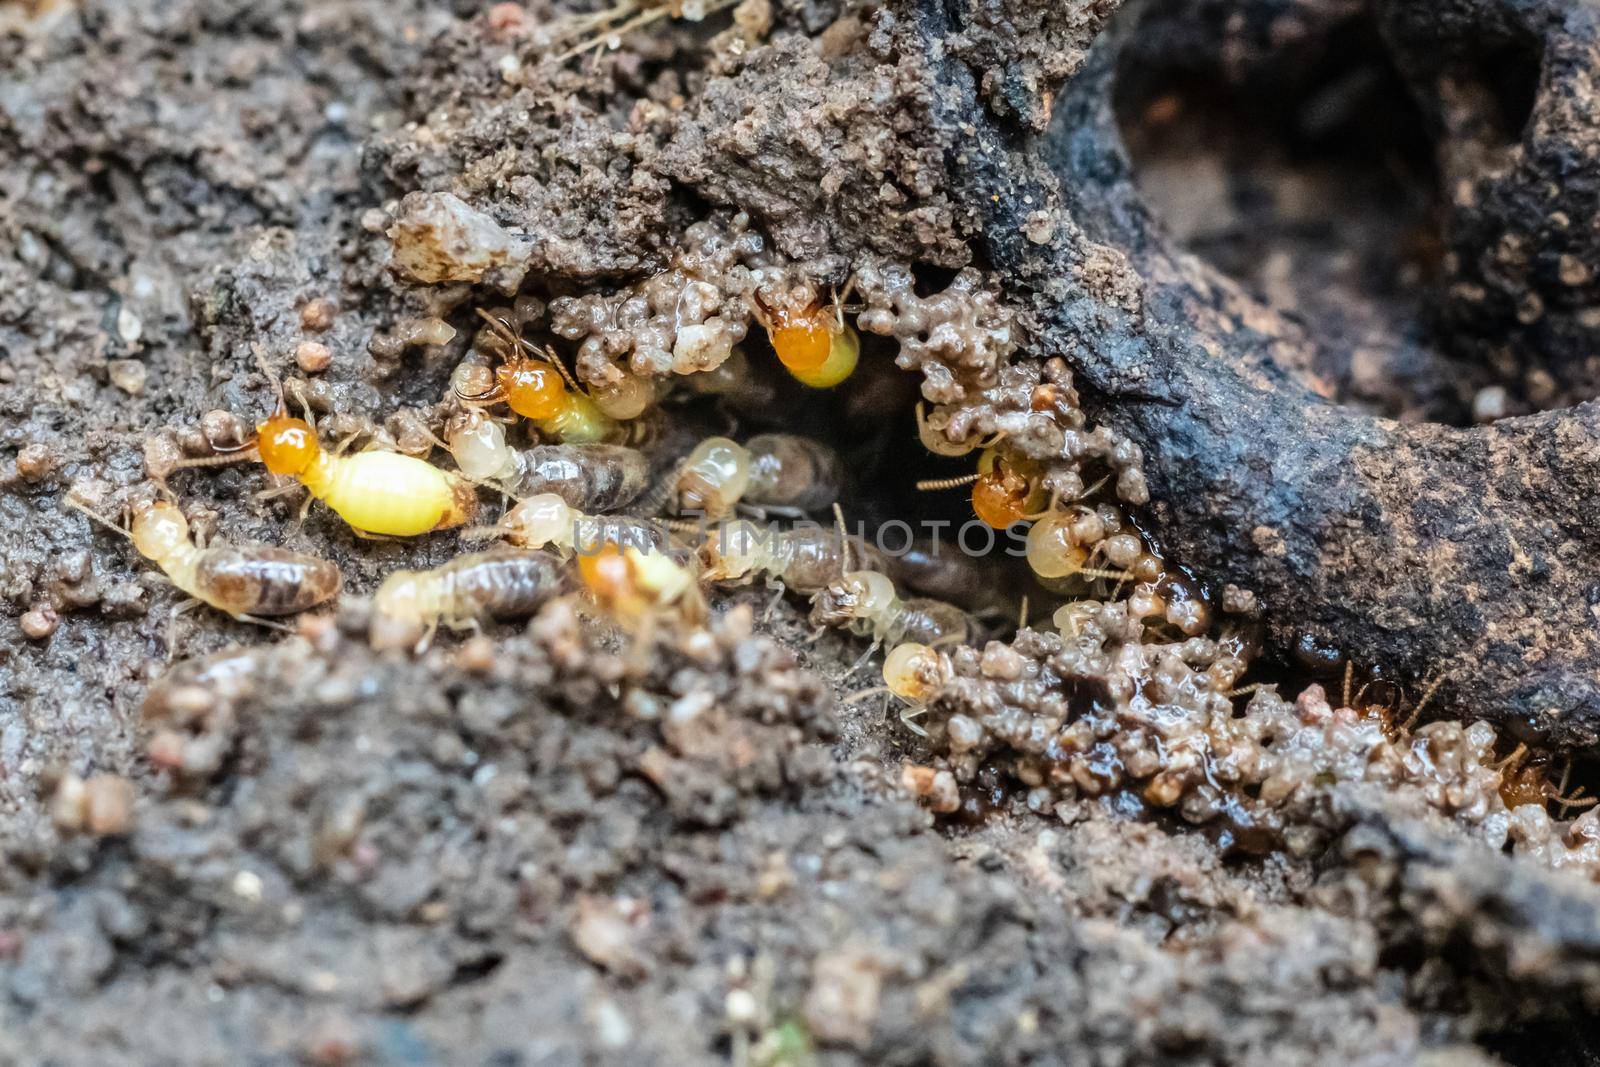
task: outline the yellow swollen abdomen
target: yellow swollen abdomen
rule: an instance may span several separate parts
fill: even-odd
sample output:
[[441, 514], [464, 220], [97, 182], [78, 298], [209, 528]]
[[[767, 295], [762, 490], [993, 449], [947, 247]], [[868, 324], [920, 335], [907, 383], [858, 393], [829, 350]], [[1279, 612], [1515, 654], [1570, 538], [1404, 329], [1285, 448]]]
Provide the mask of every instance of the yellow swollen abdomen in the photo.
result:
[[805, 385], [818, 389], [832, 388], [847, 379], [855, 370], [859, 356], [859, 337], [851, 326], [846, 325], [831, 337], [827, 359], [814, 368], [798, 370], [790, 368], [791, 374]]
[[308, 488], [353, 527], [364, 532], [397, 536], [412, 536], [463, 523], [470, 516], [463, 502], [471, 499], [468, 484], [418, 458], [385, 451], [371, 451], [330, 459], [323, 485], [308, 484]]

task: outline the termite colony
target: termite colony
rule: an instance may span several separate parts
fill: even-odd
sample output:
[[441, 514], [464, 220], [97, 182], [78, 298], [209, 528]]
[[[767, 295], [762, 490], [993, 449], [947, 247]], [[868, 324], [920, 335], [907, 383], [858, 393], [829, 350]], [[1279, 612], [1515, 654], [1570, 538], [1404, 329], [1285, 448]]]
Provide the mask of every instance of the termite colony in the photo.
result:
[[[972, 268], [937, 288], [900, 266], [785, 261], [737, 214], [696, 223], [666, 268], [636, 283], [585, 294], [540, 291], [524, 279], [508, 305], [461, 309], [472, 334], [435, 405], [393, 413], [381, 426], [342, 415], [315, 378], [284, 381], [262, 360], [273, 400], [253, 432], [225, 411], [206, 415], [199, 432], [153, 438], [146, 465], [159, 486], [184, 469], [249, 460], [326, 506], [361, 536], [405, 538], [454, 529], [467, 550], [440, 567], [389, 573], [366, 600], [369, 641], [380, 649], [424, 649], [443, 631], [477, 630], [580, 598], [627, 634], [697, 633], [716, 619], [707, 587], [758, 583], [809, 602], [812, 624], [855, 632], [884, 654], [882, 692], [899, 699], [908, 744], [931, 745], [930, 763], [908, 765], [904, 784], [938, 813], [980, 809], [1001, 790], [1039, 811], [1104, 796], [1222, 828], [1238, 844], [1302, 847], [1294, 806], [1328, 783], [1361, 782], [1401, 791], [1497, 844], [1509, 841], [1555, 865], [1600, 866], [1600, 815], [1560, 824], [1549, 816], [1589, 803], [1567, 792], [1543, 757], [1501, 752], [1489, 727], [1430, 723], [1371, 706], [1332, 708], [1315, 687], [1291, 704], [1263, 688], [1242, 708], [1241, 678], [1255, 653], [1253, 597], [1234, 589], [1207, 591], [1164, 559], [1135, 516], [1148, 497], [1138, 448], [1085, 416], [1066, 361], [1011, 359], [1023, 342], [1011, 313]], [[172, 502], [137, 503], [128, 535], [187, 594], [242, 619], [293, 613], [332, 600], [340, 584], [331, 564], [266, 548], [197, 546]], [[943, 558], [910, 532], [892, 551], [881, 538], [888, 512], [866, 482], [899, 474], [902, 499], [951, 506], [994, 539], [1010, 538], [1014, 565], [1000, 569], [946, 545]], [[863, 474], [847, 430], [829, 414], [891, 365], [920, 377], [920, 403], [903, 394], [866, 420], [896, 427], [874, 447], [909, 453]], [[401, 248], [439, 230], [396, 225], [396, 261], [436, 265], [456, 247]], [[453, 340], [455, 328], [431, 319], [374, 340], [386, 352], [400, 335], [435, 345]], [[878, 535], [844, 520], [859, 508], [870, 513]]]

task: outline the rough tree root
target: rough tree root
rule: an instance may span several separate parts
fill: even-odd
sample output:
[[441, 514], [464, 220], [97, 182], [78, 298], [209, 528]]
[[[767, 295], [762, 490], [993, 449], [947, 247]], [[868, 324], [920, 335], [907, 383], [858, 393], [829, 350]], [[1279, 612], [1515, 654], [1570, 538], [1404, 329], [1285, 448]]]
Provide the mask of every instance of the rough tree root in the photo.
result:
[[[968, 67], [955, 46], [969, 18], [993, 18], [962, 1], [924, 3], [914, 15], [926, 65], [929, 108], [978, 253], [997, 271], [1030, 327], [1032, 355], [1070, 360], [1092, 413], [1143, 446], [1156, 529], [1166, 551], [1213, 582], [1235, 582], [1260, 594], [1275, 644], [1289, 648], [1309, 634], [1363, 665], [1393, 668], [1418, 685], [1443, 674], [1437, 705], [1494, 721], [1515, 733], [1553, 745], [1583, 747], [1600, 740], [1600, 508], [1600, 408], [1591, 402], [1471, 429], [1390, 421], [1330, 403], [1314, 391], [1301, 368], [1310, 342], [1223, 277], [1172, 249], [1136, 193], [1109, 103], [1117, 33], [1106, 32], [1055, 102], [1049, 130], [1032, 132], [994, 116], [982, 99], [982, 72]], [[1516, 34], [1561, 60], [1546, 68], [1516, 168], [1483, 175], [1472, 226], [1449, 230], [1457, 237], [1522, 232], [1539, 241], [1555, 208], [1579, 209], [1589, 244], [1600, 163], [1581, 153], [1598, 139], [1575, 99], [1592, 106], [1593, 17], [1551, 17], [1563, 5], [1481, 0], [1453, 6], [1446, 25], [1425, 1], [1380, 12], [1411, 49], [1422, 51], [1430, 29], [1442, 51], [1478, 33]], [[1086, 260], [1097, 244], [1122, 251], [1144, 282], [1143, 309], [1130, 314], [1088, 294]], [[1506, 205], [1494, 227], [1483, 222], [1496, 203]], [[1429, 71], [1410, 69], [1425, 92]], [[1557, 347], [1576, 345], [1574, 325]]]

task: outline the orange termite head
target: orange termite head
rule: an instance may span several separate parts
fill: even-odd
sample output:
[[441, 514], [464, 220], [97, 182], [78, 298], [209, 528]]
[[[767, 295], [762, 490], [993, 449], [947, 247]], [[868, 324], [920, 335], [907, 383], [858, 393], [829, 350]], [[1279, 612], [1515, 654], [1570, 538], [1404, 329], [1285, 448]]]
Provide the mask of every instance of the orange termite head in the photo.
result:
[[836, 319], [814, 298], [802, 293], [799, 298], [771, 304], [758, 295], [757, 302], [762, 312], [769, 339], [780, 362], [791, 372], [801, 374], [815, 371], [825, 363], [831, 353], [834, 335], [839, 331]]
[[1031, 498], [1034, 494], [1034, 486], [1029, 478], [998, 458], [984, 471], [973, 485], [972, 502], [975, 511], [980, 519], [995, 529], [1007, 529], [1029, 515]]
[[603, 607], [613, 610], [632, 603], [640, 597], [632, 564], [616, 545], [608, 542], [594, 550], [578, 554], [577, 565], [582, 584]]
[[519, 360], [502, 366], [496, 372], [496, 378], [510, 408], [522, 417], [539, 420], [553, 418], [561, 411], [567, 402], [567, 387], [560, 374], [553, 366], [534, 360]]
[[270, 472], [280, 475], [298, 476], [306, 471], [318, 457], [320, 446], [315, 429], [306, 420], [289, 416], [286, 408], [281, 404], [257, 428], [257, 449], [262, 462]]

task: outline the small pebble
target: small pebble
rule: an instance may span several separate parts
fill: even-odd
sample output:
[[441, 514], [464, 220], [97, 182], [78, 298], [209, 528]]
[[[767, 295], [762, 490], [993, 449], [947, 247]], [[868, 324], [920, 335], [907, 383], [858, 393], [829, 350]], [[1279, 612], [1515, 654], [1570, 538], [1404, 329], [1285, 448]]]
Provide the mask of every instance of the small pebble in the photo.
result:
[[1476, 423], [1489, 423], [1505, 417], [1509, 412], [1510, 402], [1508, 392], [1505, 387], [1496, 385], [1482, 388], [1475, 394], [1473, 402], [1473, 418]]
[[465, 671], [481, 674], [486, 673], [493, 667], [495, 660], [495, 646], [491, 639], [482, 635], [477, 635], [462, 643], [456, 654], [457, 667]]
[[55, 459], [48, 446], [37, 442], [21, 448], [16, 458], [16, 469], [19, 476], [28, 482], [37, 482], [48, 476], [55, 469]]
[[134, 792], [131, 782], [117, 775], [104, 774], [91, 777], [85, 785], [85, 828], [94, 836], [109, 836], [125, 833], [131, 827]]
[[128, 306], [124, 305], [118, 311], [116, 324], [117, 332], [121, 340], [126, 344], [130, 346], [137, 344], [142, 336], [143, 325], [141, 319]]
[[76, 775], [68, 774], [62, 778], [51, 798], [50, 809], [52, 820], [60, 831], [72, 833], [85, 831], [95, 836], [110, 836], [125, 833], [131, 827], [134, 796], [132, 784], [121, 776], [109, 774], [94, 775], [86, 781]]
[[322, 297], [309, 302], [301, 309], [301, 324], [304, 329], [319, 332], [327, 330], [333, 323], [337, 310], [333, 302]]
[[245, 440], [245, 430], [240, 420], [232, 413], [224, 409], [213, 409], [206, 412], [200, 419], [200, 430], [207, 446], [213, 450], [226, 450], [236, 448]]
[[40, 603], [22, 615], [19, 621], [20, 626], [25, 636], [33, 640], [45, 640], [57, 630], [59, 617], [53, 606], [47, 603]]
[[86, 550], [77, 549], [66, 552], [57, 559], [55, 570], [58, 578], [69, 585], [75, 585], [84, 582], [92, 572], [92, 558]]
[[111, 382], [117, 388], [131, 396], [137, 396], [143, 393], [147, 379], [147, 370], [143, 363], [136, 360], [113, 360], [108, 363], [108, 371]]
[[362, 1055], [362, 1043], [360, 1035], [353, 1022], [341, 1016], [330, 1016], [315, 1024], [306, 1038], [303, 1048], [304, 1058], [316, 1067], [342, 1067], [353, 1062]]
[[305, 374], [315, 374], [326, 370], [332, 363], [332, 350], [326, 345], [311, 340], [300, 344], [296, 350], [296, 363]]

